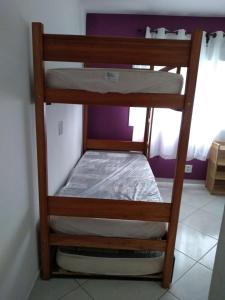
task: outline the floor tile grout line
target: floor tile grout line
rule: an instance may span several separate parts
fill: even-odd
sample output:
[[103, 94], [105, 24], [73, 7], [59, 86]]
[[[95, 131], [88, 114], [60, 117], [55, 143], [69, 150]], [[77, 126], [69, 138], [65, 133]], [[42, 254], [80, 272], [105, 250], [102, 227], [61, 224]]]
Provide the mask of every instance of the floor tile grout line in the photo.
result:
[[[173, 285], [175, 284], [182, 278], [192, 269], [198, 264], [199, 264], [204, 267], [208, 269], [208, 270], [212, 272], [212, 270], [208, 268], [204, 265], [198, 261], [194, 261], [196, 262], [187, 270], [175, 281], [172, 283], [171, 282], [171, 287], [175, 286]], [[170, 289], [169, 290], [170, 292]]]
[[220, 219], [222, 219], [223, 215], [223, 213], [221, 217], [219, 214], [213, 213], [212, 213], [208, 211], [203, 208], [202, 209], [203, 211], [212, 215]]
[[[212, 213], [207, 210], [206, 210], [203, 208], [209, 204], [210, 203], [207, 204], [202, 208], [204, 211], [210, 213], [208, 214], [212, 214], [212, 215], [222, 219], [223, 215], [222, 213], [222, 216], [221, 216], [218, 214], [212, 212]], [[224, 203], [223, 211], [224, 213], [225, 207], [225, 200]]]
[[197, 260], [191, 257], [185, 253], [180, 250], [175, 248], [176, 251], [179, 252], [184, 255], [188, 257], [189, 258], [190, 258], [195, 261], [197, 261]]
[[[194, 260], [194, 262], [198, 262], [198, 260], [194, 259], [194, 258], [187, 254], [182, 251], [175, 248], [175, 250], [180, 252], [184, 255], [188, 257], [190, 259]], [[204, 255], [205, 255], [205, 254], [204, 253]]]
[[172, 293], [171, 293], [169, 289], [167, 291], [158, 298], [157, 299], [157, 300], [161, 300], [162, 298], [163, 297], [168, 293], [172, 294], [177, 300], [182, 300], [176, 296]]
[[79, 288], [80, 288], [79, 284], [78, 286], [74, 286], [76, 287], [71, 290], [67, 292], [63, 295], [56, 299], [56, 300], [60, 300], [64, 298], [64, 297], [68, 295]]
[[80, 287], [90, 279], [86, 279], [81, 283], [80, 284], [77, 280], [77, 284], [78, 283]]
[[[200, 207], [198, 208], [197, 208], [191, 213], [187, 216], [185, 217], [180, 221], [178, 222], [181, 222], [192, 215], [203, 208]], [[181, 203], [181, 205], [182, 205], [182, 204]], [[193, 206], [192, 205], [192, 207], [193, 207]]]
[[[217, 241], [218, 243], [218, 238], [216, 238], [210, 235], [204, 233], [193, 227], [191, 227], [191, 226], [186, 224], [182, 222], [178, 222], [185, 226], [187, 226], [187, 227], [192, 229], [193, 230], [199, 232], [197, 233], [201, 233], [201, 234], [211, 238]], [[178, 226], [179, 228], [179, 223]]]
[[[74, 278], [75, 282], [80, 286], [83, 284], [79, 282], [80, 278]], [[86, 281], [85, 279], [84, 283]]]
[[181, 224], [184, 225], [192, 229], [193, 230], [197, 231], [198, 233], [202, 233], [201, 234], [211, 238], [217, 241], [218, 241], [218, 238], [215, 237], [208, 234], [206, 234], [199, 230], [195, 228], [197, 227], [193, 227], [190, 225], [186, 224], [182, 222], [179, 223], [183, 223]]
[[175, 286], [173, 285], [176, 284], [182, 277], [183, 279], [184, 275], [186, 275], [192, 268], [198, 264], [198, 263], [196, 260], [195, 263], [187, 270], [181, 275], [178, 279], [171, 283], [171, 287]]
[[214, 270], [210, 268], [199, 261], [198, 263], [202, 265], [202, 266], [206, 268], [210, 271], [212, 272]]
[[217, 247], [218, 242], [217, 244], [213, 246], [197, 261], [201, 260], [205, 255], [206, 255], [215, 247]]
[[213, 250], [213, 248], [217, 247], [217, 244], [215, 245], [211, 248], [209, 248], [211, 249], [207, 251], [197, 262], [206, 267], [212, 271], [211, 269], [199, 261], [201, 261], [208, 253], [209, 255], [209, 252]]
[[[204, 205], [195, 209], [190, 215], [184, 218], [185, 219], [196, 212], [200, 210], [202, 210], [210, 215], [214, 216], [218, 218], [219, 218], [221, 217], [217, 215], [217, 214], [209, 212], [210, 211], [204, 210], [204, 206], [205, 207], [209, 204], [211, 204], [211, 201], [208, 202]], [[190, 206], [194, 207], [191, 205], [190, 205]]]
[[167, 289], [162, 295], [157, 298], [157, 300], [160, 300], [165, 294], [169, 292], [169, 289]]
[[[194, 208], [195, 208], [193, 212], [189, 214], [182, 219], [182, 221], [189, 217], [193, 214], [199, 210], [203, 209], [204, 210], [203, 208], [208, 205], [211, 201], [212, 200], [208, 200], [207, 202], [200, 206], [196, 208], [194, 207], [196, 206], [194, 206], [187, 202], [187, 200], [182, 202], [182, 198], [181, 201], [181, 206], [183, 202], [183, 204], [186, 204], [193, 207]], [[213, 215], [214, 216], [216, 215], [209, 212], [208, 213]]]
[[188, 257], [190, 259], [195, 260], [193, 261], [198, 262], [207, 254], [209, 254], [207, 253], [213, 249], [213, 248], [217, 246], [217, 243], [208, 250], [207, 251], [207, 252], [198, 259], [196, 259], [187, 254], [180, 250], [176, 248], [174, 249], [177, 251]]
[[[179, 222], [181, 223], [188, 218], [197, 212], [203, 208], [201, 207], [205, 207], [203, 206], [196, 208], [189, 214], [183, 218], [178, 220], [180, 221]], [[190, 204], [184, 203], [185, 204], [186, 204], [194, 208], [194, 206]], [[180, 214], [181, 209], [180, 207], [179, 216]], [[182, 202], [181, 205], [182, 207]]]
[[183, 300], [179, 298], [171, 292], [170, 293], [178, 300]]
[[96, 300], [95, 299], [89, 292], [85, 287], [81, 286], [80, 287], [92, 300]]

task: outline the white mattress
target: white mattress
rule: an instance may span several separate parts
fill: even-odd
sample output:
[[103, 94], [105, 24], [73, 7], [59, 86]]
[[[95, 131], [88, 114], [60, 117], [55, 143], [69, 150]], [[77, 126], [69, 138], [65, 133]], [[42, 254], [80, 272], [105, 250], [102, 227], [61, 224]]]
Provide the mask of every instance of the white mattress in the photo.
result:
[[48, 69], [46, 76], [46, 83], [48, 87], [52, 88], [75, 89], [91, 91], [102, 93], [112, 92], [125, 93], [176, 93], [180, 93], [182, 88], [183, 80], [182, 75], [167, 72], [146, 70], [124, 69], [113, 69], [91, 68], [76, 69], [74, 68], [68, 68], [66, 69]]
[[[67, 196], [72, 196], [94, 198], [119, 199], [126, 200], [162, 201], [152, 172], [145, 156], [137, 153], [96, 151], [87, 151], [80, 160], [76, 166], [72, 171], [66, 184], [58, 193], [58, 195]], [[93, 235], [115, 237], [142, 238], [158, 238], [163, 236], [166, 231], [166, 224], [161, 222], [138, 221], [130, 220], [115, 220], [107, 219], [87, 218], [71, 217], [51, 216], [51, 226], [54, 231], [68, 234]]]
[[147, 275], [159, 273], [163, 270], [164, 255], [140, 257], [133, 258], [127, 257], [115, 257], [97, 256], [93, 256], [73, 254], [68, 253], [58, 250], [57, 252], [56, 259], [58, 266], [63, 269], [69, 271], [79, 273], [108, 275], [127, 276], [131, 275], [132, 276]]

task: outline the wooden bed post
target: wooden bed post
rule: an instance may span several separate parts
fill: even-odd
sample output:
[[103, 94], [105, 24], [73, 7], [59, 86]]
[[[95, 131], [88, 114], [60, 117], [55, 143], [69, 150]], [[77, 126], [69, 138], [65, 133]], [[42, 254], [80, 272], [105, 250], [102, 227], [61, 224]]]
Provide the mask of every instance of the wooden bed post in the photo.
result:
[[44, 73], [43, 50], [43, 24], [39, 23], [32, 23], [33, 49], [33, 57], [34, 79], [35, 110], [36, 112], [36, 128], [37, 148], [38, 170], [39, 198], [40, 222], [40, 229], [41, 261], [41, 273], [43, 279], [49, 279], [50, 275], [50, 255], [49, 232], [48, 212], [47, 193], [48, 186], [47, 179], [47, 151], [45, 123], [45, 106], [44, 102], [45, 98], [44, 91]]
[[83, 105], [83, 155], [87, 149], [87, 143], [88, 135], [87, 137], [88, 131], [88, 105]]
[[172, 206], [169, 226], [168, 233], [168, 237], [166, 250], [165, 257], [163, 275], [163, 282], [162, 284], [164, 288], [169, 288], [172, 278], [173, 260], [175, 244], [176, 236], [179, 214], [183, 185], [185, 164], [188, 146], [190, 129], [194, 98], [197, 76], [198, 68], [198, 64], [201, 46], [202, 34], [199, 30], [193, 34], [192, 41], [192, 47], [189, 59], [189, 65], [187, 75], [187, 80], [185, 92], [185, 102], [184, 109], [182, 113], [182, 118], [179, 139], [177, 154], [176, 168], [174, 181], [173, 185], [172, 200]]
[[147, 108], [146, 113], [145, 129], [144, 136], [144, 146], [145, 148], [144, 153], [147, 158], [147, 160], [150, 156], [150, 148], [151, 142], [152, 130], [153, 120], [154, 108]]
[[144, 153], [147, 158], [148, 158], [149, 148], [149, 140], [150, 126], [150, 122], [151, 108], [147, 108], [146, 111], [145, 129], [144, 134]]

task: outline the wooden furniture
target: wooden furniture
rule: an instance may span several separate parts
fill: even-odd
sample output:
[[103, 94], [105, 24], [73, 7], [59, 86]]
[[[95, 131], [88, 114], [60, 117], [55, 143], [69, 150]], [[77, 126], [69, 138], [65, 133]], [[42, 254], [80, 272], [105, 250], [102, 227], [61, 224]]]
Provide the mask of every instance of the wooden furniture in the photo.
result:
[[209, 153], [209, 157], [208, 164], [206, 182], [206, 186], [210, 193], [215, 194], [220, 194], [225, 195], [225, 142], [220, 141], [216, 141], [214, 142], [213, 142]]
[[[48, 279], [55, 274], [50, 263], [53, 246], [76, 246], [92, 247], [99, 248], [104, 247], [122, 249], [140, 249], [165, 251], [164, 267], [162, 277], [162, 284], [166, 289], [170, 285], [173, 267], [174, 251], [184, 173], [196, 82], [202, 33], [198, 31], [194, 33], [191, 40], [164, 40], [132, 38], [95, 37], [66, 35], [44, 34], [42, 23], [33, 23], [33, 51], [34, 73], [34, 89], [36, 105], [36, 121], [39, 190], [40, 216], [41, 271], [43, 279]], [[47, 103], [71, 103], [84, 105], [84, 149], [94, 149], [140, 151], [147, 154], [149, 139], [149, 125], [146, 126], [144, 142], [92, 140], [87, 137], [87, 104], [133, 106], [142, 106], [151, 108], [158, 107], [164, 107], [178, 110], [182, 112], [182, 117], [177, 155], [177, 161], [171, 203], [162, 203], [139, 201], [114, 201], [106, 199], [88, 199], [73, 197], [57, 197], [48, 195], [45, 116], [45, 107]], [[187, 77], [184, 95], [171, 94], [143, 93], [129, 94], [111, 93], [103, 94], [78, 90], [48, 88], [45, 84], [44, 61], [73, 61], [86, 63], [135, 64], [166, 66], [170, 69], [176, 67], [187, 67]], [[52, 233], [49, 227], [49, 215], [56, 215], [100, 218], [144, 220], [163, 222], [168, 222], [168, 232], [165, 240], [124, 239], [120, 238], [107, 238], [96, 236], [80, 236]], [[150, 120], [150, 112], [148, 108], [146, 120]]]

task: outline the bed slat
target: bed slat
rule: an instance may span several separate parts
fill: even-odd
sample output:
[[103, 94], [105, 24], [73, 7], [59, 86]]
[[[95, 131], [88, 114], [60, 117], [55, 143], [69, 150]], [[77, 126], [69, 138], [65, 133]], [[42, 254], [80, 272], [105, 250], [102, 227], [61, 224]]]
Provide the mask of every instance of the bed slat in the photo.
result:
[[126, 151], [139, 151], [143, 152], [145, 148], [145, 144], [142, 142], [123, 141], [117, 140], [105, 140], [91, 139], [87, 139], [86, 146], [87, 149], [106, 150]]
[[87, 36], [61, 35], [49, 34], [44, 34], [44, 60], [49, 61], [65, 61], [91, 63], [129, 64], [136, 64], [166, 66], [188, 66], [189, 60], [189, 54], [191, 42], [188, 40], [166, 40], [154, 39], [109, 37]]
[[101, 218], [120, 219], [133, 220], [152, 221], [169, 222], [170, 216], [171, 204], [169, 203], [156, 202], [138, 201], [120, 200], [104, 199], [86, 198], [70, 197], [52, 196], [48, 196], [48, 215], [65, 216], [87, 217], [94, 218]]
[[117, 106], [138, 107], [148, 107], [169, 108], [178, 110], [182, 110], [184, 106], [184, 95], [175, 94], [147, 93], [131, 93], [127, 94], [115, 93], [102, 93], [79, 90], [69, 89], [65, 89], [45, 88], [45, 102], [50, 103], [59, 103], [78, 104], [101, 105]]
[[56, 246], [70, 246], [87, 247], [91, 247], [95, 248], [95, 247], [108, 249], [135, 250], [144, 250], [161, 251], [165, 251], [166, 247], [166, 240], [155, 240], [123, 238], [108, 237], [92, 236], [87, 236], [62, 234], [52, 233], [50, 235], [50, 244]]

